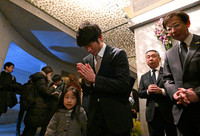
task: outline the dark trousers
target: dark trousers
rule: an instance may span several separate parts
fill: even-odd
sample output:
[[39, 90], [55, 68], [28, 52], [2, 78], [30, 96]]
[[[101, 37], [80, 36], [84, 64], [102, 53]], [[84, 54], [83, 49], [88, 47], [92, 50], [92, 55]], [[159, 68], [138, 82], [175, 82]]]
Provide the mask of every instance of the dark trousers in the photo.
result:
[[[194, 112], [192, 113], [191, 114], [190, 109], [186, 108], [185, 109], [182, 114], [180, 119], [179, 120], [178, 125], [177, 123], [177, 128], [178, 136], [200, 136], [200, 120], [198, 119], [199, 117], [197, 116], [200, 116], [200, 115], [197, 111], [197, 113]], [[198, 118], [194, 118], [197, 117], [198, 117]]]
[[16, 134], [17, 132], [17, 135], [20, 135], [21, 121], [22, 123], [23, 116], [25, 112], [25, 110], [26, 110], [24, 105], [22, 104], [20, 104], [20, 110], [18, 114], [17, 124], [16, 128], [17, 127], [16, 131], [17, 130]]
[[165, 136], [165, 131], [166, 133], [166, 135], [169, 136], [177, 136], [176, 128], [173, 122], [169, 122], [168, 120], [165, 120], [159, 110], [159, 108], [155, 108], [154, 118], [153, 118], [152, 122], [148, 122], [148, 127], [150, 136]]
[[87, 133], [88, 133], [87, 136], [130, 136], [130, 132], [126, 132], [121, 134], [113, 134], [108, 128], [106, 124], [104, 116], [102, 112], [100, 104], [99, 103], [97, 110], [95, 112], [95, 120], [92, 120], [92, 122], [88, 128]]
[[22, 136], [35, 136], [36, 130], [37, 132], [37, 127], [34, 127], [25, 125], [24, 132], [23, 130]]
[[[36, 132], [38, 127], [26, 126], [28, 125], [26, 125], [22, 134], [22, 136], [35, 136]], [[41, 127], [41, 130], [39, 136], [44, 136], [44, 135], [46, 131], [47, 126], [43, 126], [45, 127]]]

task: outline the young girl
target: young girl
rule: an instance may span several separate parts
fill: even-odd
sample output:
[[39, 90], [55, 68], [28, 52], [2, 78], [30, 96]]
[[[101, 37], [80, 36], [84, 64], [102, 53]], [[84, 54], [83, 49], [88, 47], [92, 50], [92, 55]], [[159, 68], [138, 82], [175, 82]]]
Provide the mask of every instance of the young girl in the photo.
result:
[[60, 108], [58, 110], [54, 115], [51, 120], [48, 126], [46, 131], [45, 136], [86, 136], [87, 117], [85, 112], [83, 108], [81, 108], [81, 106], [80, 97], [78, 92], [75, 88], [71, 87], [69, 87], [61, 94], [60, 101], [60, 105], [59, 103]]

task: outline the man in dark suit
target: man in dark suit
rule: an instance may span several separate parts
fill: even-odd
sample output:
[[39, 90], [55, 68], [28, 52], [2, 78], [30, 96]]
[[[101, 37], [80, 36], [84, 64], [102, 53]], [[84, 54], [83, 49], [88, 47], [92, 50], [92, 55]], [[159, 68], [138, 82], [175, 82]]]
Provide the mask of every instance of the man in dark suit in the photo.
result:
[[179, 41], [177, 45], [176, 45], [166, 52], [165, 62], [164, 69], [164, 79], [165, 83], [164, 84], [165, 88], [171, 99], [174, 103], [173, 107], [173, 111], [174, 121], [177, 126], [179, 136], [183, 135], [186, 136], [190, 135], [195, 136], [200, 136], [200, 104], [199, 100], [200, 94], [200, 76], [199, 78], [200, 72], [200, 36], [198, 36], [189, 32], [188, 29], [190, 25], [190, 21], [189, 17], [186, 13], [182, 12], [174, 12], [169, 14], [164, 18], [163, 23], [164, 28], [166, 29], [173, 38]]
[[[87, 86], [91, 89], [90, 96], [88, 118], [88, 132], [87, 136], [130, 136], [130, 131], [133, 126], [132, 122], [130, 105], [128, 99], [130, 94], [129, 85], [129, 66], [126, 54], [126, 52], [120, 49], [109, 46], [104, 43], [102, 38], [102, 34], [101, 30], [98, 25], [94, 24], [90, 24], [89, 22], [84, 22], [79, 28], [77, 35], [77, 43], [80, 47], [84, 47], [90, 54], [83, 59], [84, 64], [80, 63], [77, 64], [78, 72], [84, 80], [86, 86]], [[100, 60], [96, 59], [98, 54], [100, 56]]]
[[146, 108], [146, 120], [148, 123], [148, 127], [150, 136], [165, 136], [164, 132], [165, 130], [167, 136], [176, 136], [176, 128], [173, 122], [172, 109], [172, 104], [170, 100], [170, 99], [165, 92], [164, 88], [163, 79], [163, 69], [159, 64], [161, 60], [159, 53], [155, 50], [150, 50], [146, 52], [146, 61], [151, 70], [143, 75], [141, 76], [138, 93], [139, 97], [147, 99]]
[[6, 113], [9, 106], [9, 108], [10, 108], [14, 107], [17, 103], [17, 99], [16, 94], [17, 93], [21, 91], [22, 86], [21, 84], [16, 82], [16, 78], [10, 73], [12, 73], [14, 68], [14, 64], [11, 62], [6, 62], [4, 65], [4, 69], [0, 74], [0, 117], [2, 113]]

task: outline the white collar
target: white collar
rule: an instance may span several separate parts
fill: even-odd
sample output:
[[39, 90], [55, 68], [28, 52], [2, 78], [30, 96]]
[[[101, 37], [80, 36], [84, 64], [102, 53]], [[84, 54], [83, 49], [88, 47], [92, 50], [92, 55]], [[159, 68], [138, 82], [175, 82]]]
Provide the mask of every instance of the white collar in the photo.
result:
[[[187, 47], [189, 47], [193, 38], [193, 34], [191, 33], [189, 33], [189, 34], [185, 40], [183, 41], [186, 43]], [[179, 43], [180, 45], [180, 40]]]
[[103, 42], [103, 47], [101, 49], [98, 53], [97, 55], [98, 55], [102, 58], [104, 54], [106, 48], [106, 44], [104, 43]]
[[[161, 66], [160, 65], [154, 69], [157, 71], [159, 71]], [[152, 72], [153, 69], [149, 70]]]

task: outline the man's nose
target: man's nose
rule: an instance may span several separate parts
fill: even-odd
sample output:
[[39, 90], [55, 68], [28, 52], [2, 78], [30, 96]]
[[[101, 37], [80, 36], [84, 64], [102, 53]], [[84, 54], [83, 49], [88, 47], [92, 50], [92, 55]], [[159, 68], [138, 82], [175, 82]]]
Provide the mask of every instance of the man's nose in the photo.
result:
[[149, 60], [153, 60], [153, 59], [152, 55], [149, 59]]
[[173, 27], [172, 26], [171, 31], [172, 34], [176, 32], [176, 28]]

